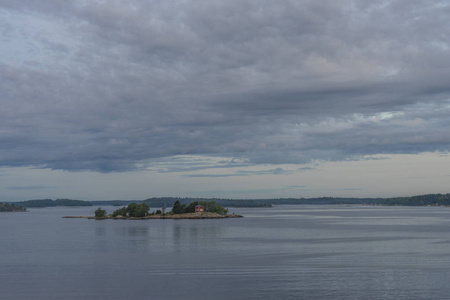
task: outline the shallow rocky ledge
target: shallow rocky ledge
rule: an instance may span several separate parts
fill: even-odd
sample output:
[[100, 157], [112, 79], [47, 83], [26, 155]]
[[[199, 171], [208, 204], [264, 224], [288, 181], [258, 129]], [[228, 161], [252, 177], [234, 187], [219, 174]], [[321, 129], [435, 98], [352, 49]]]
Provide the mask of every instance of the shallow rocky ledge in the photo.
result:
[[134, 217], [126, 217], [120, 216], [116, 217], [108, 216], [100, 218], [89, 216], [65, 216], [62, 218], [81, 218], [92, 219], [103, 220], [107, 219], [124, 220], [135, 220], [158, 219], [213, 219], [236, 218], [241, 218], [244, 216], [234, 214], [226, 215], [222, 215], [215, 213], [206, 212], [204, 213], [196, 213], [178, 214], [170, 215], [172, 214], [160, 215], [151, 215], [144, 217], [140, 218]]

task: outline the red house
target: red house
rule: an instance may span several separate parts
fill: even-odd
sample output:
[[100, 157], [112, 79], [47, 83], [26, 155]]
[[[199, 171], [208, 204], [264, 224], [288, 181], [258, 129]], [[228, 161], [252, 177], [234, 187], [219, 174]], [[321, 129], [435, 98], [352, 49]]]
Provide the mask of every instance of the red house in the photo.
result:
[[200, 213], [204, 212], [204, 206], [200, 205], [196, 205], [195, 208], [195, 212], [198, 213], [196, 212]]

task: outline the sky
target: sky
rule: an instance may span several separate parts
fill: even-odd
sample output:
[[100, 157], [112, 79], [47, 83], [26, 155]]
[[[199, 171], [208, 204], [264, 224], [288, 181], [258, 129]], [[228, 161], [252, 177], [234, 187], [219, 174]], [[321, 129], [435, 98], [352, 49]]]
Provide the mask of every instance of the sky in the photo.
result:
[[303, 0], [191, 0], [80, 0], [66, 1], [0, 0], [0, 202], [47, 198], [65, 198], [89, 200], [128, 199], [140, 200], [152, 197], [276, 198], [295, 197], [388, 197], [450, 192], [450, 130], [450, 5], [448, 1], [390, 0]]

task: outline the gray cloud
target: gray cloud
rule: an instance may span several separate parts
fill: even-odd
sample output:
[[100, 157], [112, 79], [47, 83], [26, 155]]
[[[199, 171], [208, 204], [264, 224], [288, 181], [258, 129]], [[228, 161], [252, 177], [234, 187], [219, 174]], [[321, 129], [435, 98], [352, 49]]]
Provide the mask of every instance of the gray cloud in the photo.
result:
[[301, 167], [296, 170], [301, 171], [313, 170], [316, 168], [313, 167]]
[[234, 173], [220, 174], [194, 174], [184, 175], [187, 177], [212, 177], [210, 178], [219, 177], [226, 177], [245, 176], [266, 175], [285, 175], [292, 174], [293, 172], [279, 168], [275, 168], [273, 169], [268, 170], [250, 171], [238, 171]]
[[16, 186], [12, 187], [6, 187], [6, 189], [11, 190], [37, 190], [53, 188], [54, 187], [46, 186]]
[[232, 166], [214, 161], [176, 167], [169, 158], [184, 155], [235, 158], [245, 165], [260, 164], [306, 163], [316, 160], [340, 160], [359, 159], [365, 155], [385, 153], [417, 153], [425, 151], [448, 151], [450, 140], [449, 129], [450, 101], [448, 39], [450, 28], [448, 18], [450, 7], [440, 2], [402, 1], [245, 1], [98, 1], [47, 1], [43, 3], [25, 0], [0, 2], [1, 45], [6, 54], [0, 60], [0, 144], [0, 166], [31, 166], [70, 170], [90, 170], [103, 172], [126, 171], [155, 166], [154, 161], [166, 160], [170, 168], [162, 167], [160, 171], [192, 171], [204, 168]]

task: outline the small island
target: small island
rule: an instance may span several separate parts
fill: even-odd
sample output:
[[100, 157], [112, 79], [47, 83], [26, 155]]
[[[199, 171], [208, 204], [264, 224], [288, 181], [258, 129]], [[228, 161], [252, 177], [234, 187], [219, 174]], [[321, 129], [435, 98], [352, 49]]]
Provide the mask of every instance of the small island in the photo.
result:
[[109, 219], [125, 219], [134, 220], [157, 219], [212, 219], [235, 218], [242, 218], [242, 215], [228, 214], [228, 209], [224, 208], [214, 201], [204, 202], [203, 201], [197, 202], [198, 201], [192, 202], [188, 205], [182, 204], [177, 200], [170, 211], [166, 213], [166, 208], [164, 207], [150, 213], [150, 209], [146, 203], [133, 203], [116, 210], [111, 214], [108, 215], [106, 211], [100, 208], [95, 211], [95, 216], [67, 216], [63, 218], [83, 218], [100, 220]]
[[27, 211], [26, 208], [22, 207], [23, 206], [16, 205], [13, 203], [8, 203], [0, 202], [0, 212], [25, 212]]

